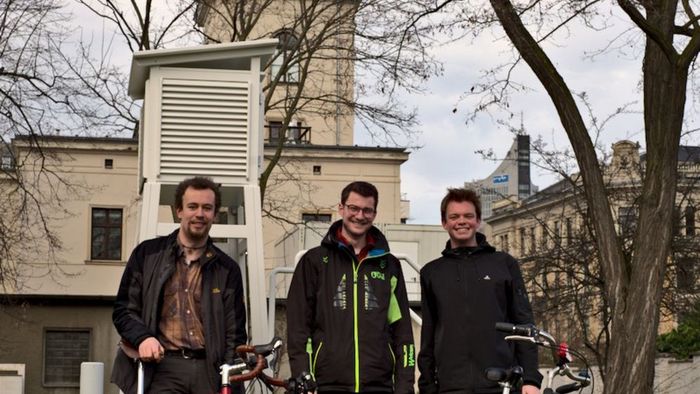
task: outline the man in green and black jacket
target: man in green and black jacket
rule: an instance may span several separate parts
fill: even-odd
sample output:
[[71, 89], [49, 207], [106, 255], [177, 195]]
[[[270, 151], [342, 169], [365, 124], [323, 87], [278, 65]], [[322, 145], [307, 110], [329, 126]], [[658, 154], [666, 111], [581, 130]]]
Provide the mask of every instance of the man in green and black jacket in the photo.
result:
[[342, 219], [333, 224], [319, 246], [308, 251], [302, 258], [296, 268], [289, 291], [287, 309], [288, 335], [288, 347], [292, 376], [296, 376], [305, 371], [312, 372], [320, 392], [413, 393], [415, 353], [405, 285], [400, 263], [389, 251], [388, 244], [382, 233], [372, 225], [378, 201], [378, 189], [366, 182], [353, 182], [343, 189], [338, 210]]

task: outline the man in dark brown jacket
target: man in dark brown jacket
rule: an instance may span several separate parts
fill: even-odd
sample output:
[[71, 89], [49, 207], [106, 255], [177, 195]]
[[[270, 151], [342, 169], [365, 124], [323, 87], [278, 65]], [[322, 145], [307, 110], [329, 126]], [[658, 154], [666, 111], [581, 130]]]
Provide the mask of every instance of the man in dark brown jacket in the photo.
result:
[[[207, 178], [196, 177], [181, 182], [176, 189], [176, 210], [181, 227], [168, 236], [145, 241], [135, 248], [126, 266], [119, 288], [113, 312], [113, 322], [122, 339], [138, 351], [138, 356], [145, 364], [145, 385], [147, 393], [212, 393], [219, 389], [219, 365], [233, 362], [235, 347], [247, 341], [241, 272], [236, 262], [214, 245], [209, 237], [209, 231], [220, 206], [219, 186]], [[127, 394], [136, 392], [136, 363], [119, 349], [112, 374], [112, 381]]]

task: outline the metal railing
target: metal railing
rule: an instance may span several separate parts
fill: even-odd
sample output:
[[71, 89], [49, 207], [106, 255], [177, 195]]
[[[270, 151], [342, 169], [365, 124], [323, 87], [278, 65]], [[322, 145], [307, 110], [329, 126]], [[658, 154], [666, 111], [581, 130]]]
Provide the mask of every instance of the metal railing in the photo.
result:
[[283, 128], [281, 125], [265, 125], [266, 132], [264, 142], [267, 143], [279, 143], [280, 138], [284, 138], [284, 144], [311, 144], [311, 126], [287, 126], [285, 132], [286, 136], [281, 136]]

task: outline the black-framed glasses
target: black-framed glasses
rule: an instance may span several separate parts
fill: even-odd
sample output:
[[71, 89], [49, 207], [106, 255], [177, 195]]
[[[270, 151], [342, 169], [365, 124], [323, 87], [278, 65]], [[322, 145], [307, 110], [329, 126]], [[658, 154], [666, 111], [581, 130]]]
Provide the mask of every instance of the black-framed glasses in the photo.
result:
[[376, 214], [376, 210], [374, 208], [366, 207], [362, 208], [355, 205], [349, 204], [343, 204], [343, 205], [351, 214], [355, 215], [359, 213], [360, 211], [365, 216], [373, 216]]

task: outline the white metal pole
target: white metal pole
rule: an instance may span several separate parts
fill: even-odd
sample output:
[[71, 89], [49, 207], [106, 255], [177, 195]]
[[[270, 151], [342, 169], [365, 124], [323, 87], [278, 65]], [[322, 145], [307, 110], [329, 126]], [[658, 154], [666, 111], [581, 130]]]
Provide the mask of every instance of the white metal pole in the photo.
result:
[[102, 394], [104, 389], [104, 364], [101, 362], [81, 362], [80, 379], [80, 394]]

